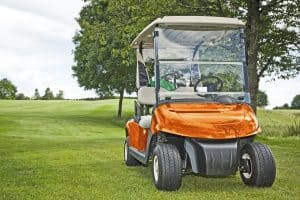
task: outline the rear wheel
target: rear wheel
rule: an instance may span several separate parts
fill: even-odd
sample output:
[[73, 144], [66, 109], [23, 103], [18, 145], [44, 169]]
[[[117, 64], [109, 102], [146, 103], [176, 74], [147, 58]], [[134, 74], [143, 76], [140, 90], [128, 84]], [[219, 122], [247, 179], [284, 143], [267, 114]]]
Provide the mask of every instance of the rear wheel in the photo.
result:
[[240, 174], [243, 181], [246, 185], [260, 187], [271, 187], [275, 180], [276, 170], [275, 161], [272, 154], [270, 150], [266, 145], [258, 143], [249, 143], [244, 146], [241, 152], [240, 163]]
[[157, 189], [162, 190], [170, 191], [177, 190], [180, 188], [182, 180], [181, 170], [182, 170], [181, 158], [178, 150], [175, 145], [169, 144], [158, 144], [154, 150], [153, 154], [152, 173], [153, 180], [155, 185]]
[[128, 145], [129, 137], [127, 137], [124, 144], [124, 161], [127, 166], [136, 166], [140, 165], [140, 162], [137, 160], [129, 153], [128, 148], [129, 146]]

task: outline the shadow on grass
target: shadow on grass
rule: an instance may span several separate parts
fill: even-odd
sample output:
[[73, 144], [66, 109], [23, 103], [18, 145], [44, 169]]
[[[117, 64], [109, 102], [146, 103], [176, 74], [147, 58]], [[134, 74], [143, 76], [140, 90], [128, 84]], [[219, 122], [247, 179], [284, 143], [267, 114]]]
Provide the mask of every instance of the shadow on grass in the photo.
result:
[[[242, 181], [238, 179], [240, 174], [236, 173], [238, 174], [224, 177], [206, 177], [194, 174], [190, 174], [182, 176], [182, 185], [180, 189], [181, 192], [199, 192], [203, 191], [208, 192], [218, 191], [222, 191], [226, 192], [234, 188], [246, 188]], [[128, 167], [124, 164], [124, 165], [130, 172], [130, 174], [135, 174], [138, 179], [142, 179], [150, 185], [154, 185], [152, 178], [151, 167], [152, 163], [148, 163], [150, 164], [148, 166]], [[155, 187], [154, 188], [156, 191]]]

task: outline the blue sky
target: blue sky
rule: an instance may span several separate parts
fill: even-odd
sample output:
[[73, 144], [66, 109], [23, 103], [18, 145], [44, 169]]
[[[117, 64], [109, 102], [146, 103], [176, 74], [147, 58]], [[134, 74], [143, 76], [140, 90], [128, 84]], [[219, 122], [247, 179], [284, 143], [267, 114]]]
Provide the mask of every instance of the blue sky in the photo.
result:
[[[73, 58], [72, 51], [73, 47], [72, 38], [78, 26], [74, 19], [78, 14], [84, 3], [80, 0], [66, 0], [62, 1], [56, 0], [0, 0], [0, 25], [1, 29], [0, 34], [0, 78], [6, 77], [17, 85], [19, 92], [22, 92], [31, 97], [35, 88], [38, 88], [42, 94], [46, 87], [50, 87], [55, 93], [60, 89], [64, 90], [66, 98], [78, 98], [96, 96], [93, 91], [85, 91], [77, 85], [76, 79], [72, 77], [72, 72]], [[295, 95], [300, 93], [300, 75], [296, 78], [291, 80], [278, 80], [274, 82], [267, 82], [268, 78], [260, 81], [260, 89], [266, 91], [269, 97], [269, 108], [286, 103], [290, 103]]]

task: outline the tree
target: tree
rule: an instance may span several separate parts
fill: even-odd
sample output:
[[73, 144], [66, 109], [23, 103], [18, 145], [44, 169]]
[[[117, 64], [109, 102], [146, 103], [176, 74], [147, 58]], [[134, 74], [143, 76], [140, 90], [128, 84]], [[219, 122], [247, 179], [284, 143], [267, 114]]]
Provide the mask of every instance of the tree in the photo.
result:
[[290, 104], [287, 103], [283, 104], [282, 109], [289, 109], [289, 105]]
[[292, 109], [300, 109], [300, 94], [299, 94], [295, 96], [292, 101], [291, 106]]
[[75, 35], [73, 39], [75, 45], [74, 56], [75, 64], [72, 68], [80, 86], [86, 89], [95, 89], [99, 96], [103, 97], [118, 93], [120, 97], [117, 116], [121, 117], [123, 95], [125, 91], [129, 93], [135, 90], [135, 53], [130, 46], [131, 42], [142, 29], [150, 22], [157, 17], [167, 14], [173, 14], [181, 12], [182, 8], [179, 8], [174, 0], [158, 1], [151, 0], [149, 1], [124, 0], [120, 1], [116, 0], [87, 0], [86, 4], [80, 12], [80, 16], [77, 20], [80, 26], [80, 30]]
[[26, 96], [22, 93], [18, 93], [16, 96], [16, 100], [29, 100], [30, 98]]
[[75, 44], [74, 58], [76, 63], [73, 67], [74, 74], [77, 78], [79, 85], [87, 89], [95, 89], [99, 96], [110, 96], [113, 94], [118, 93], [120, 97], [119, 102], [118, 117], [121, 117], [122, 105], [125, 88], [128, 93], [133, 92], [134, 86], [134, 73], [135, 67], [133, 67], [135, 63], [134, 54], [130, 47], [130, 43], [134, 37], [131, 27], [133, 26], [134, 22], [131, 18], [131, 12], [127, 9], [131, 9], [126, 5], [127, 1], [96, 1], [92, 0], [81, 10], [78, 22], [81, 29], [75, 35], [73, 40]]
[[53, 100], [54, 98], [53, 92], [51, 91], [49, 87], [47, 89], [46, 87], [45, 93], [42, 98], [44, 100]]
[[15, 99], [16, 94], [17, 92], [17, 88], [12, 82], [5, 78], [1, 80], [0, 81], [0, 99]]
[[252, 106], [256, 111], [256, 100], [260, 78], [267, 76], [273, 76], [279, 78], [286, 79], [294, 77], [299, 74], [300, 70], [299, 59], [299, 53], [300, 48], [299, 41], [299, 31], [300, 19], [299, 21], [300, 13], [299, 1], [271, 0], [273, 1], [261, 0], [222, 0], [218, 1], [214, 0], [177, 0], [178, 4], [183, 7], [190, 9], [191, 13], [200, 14], [198, 13], [216, 16], [235, 17], [239, 18], [246, 22], [246, 26], [245, 30], [246, 36], [246, 53], [249, 78], [249, 84]]
[[63, 100], [64, 98], [64, 92], [61, 90], [59, 90], [59, 91], [56, 95], [55, 99], [59, 100]]
[[268, 105], [268, 98], [267, 94], [263, 91], [258, 90], [257, 97], [257, 106], [260, 107], [264, 107]]
[[246, 22], [245, 34], [246, 38], [246, 59], [248, 67], [249, 81], [249, 87], [253, 109], [256, 110], [256, 101], [260, 78], [266, 76], [273, 76], [279, 78], [290, 78], [296, 76], [300, 71], [300, 67], [297, 58], [299, 59], [299, 28], [300, 23], [299, 18], [300, 8], [297, 1], [273, 0], [274, 1], [256, 0], [217, 0], [167, 0], [163, 1], [149, 0], [145, 1], [129, 0], [124, 0], [120, 1], [114, 0], [85, 0], [86, 3], [80, 14], [78, 21], [80, 29], [74, 37], [75, 48], [74, 55], [76, 64], [73, 66], [74, 76], [76, 76], [80, 85], [86, 89], [96, 89], [97, 93], [103, 95], [115, 93], [120, 93], [119, 109], [118, 113], [119, 117], [122, 106], [122, 97], [124, 93], [124, 88], [129, 92], [133, 90], [134, 86], [134, 65], [135, 61], [133, 52], [129, 46], [133, 38], [149, 23], [156, 18], [168, 15], [204, 15], [230, 17], [236, 17], [241, 19]]
[[248, 12], [246, 32], [247, 36], [247, 50], [248, 60], [251, 98], [254, 107], [256, 102], [255, 95], [258, 90], [260, 77], [274, 75], [282, 79], [293, 77], [298, 74], [300, 70], [299, 65], [296, 64], [297, 57], [293, 54], [299, 50], [299, 36], [295, 28], [299, 25], [299, 14], [300, 12], [299, 7], [296, 1], [286, 1], [278, 0], [270, 1], [248, 0], [247, 8]]
[[33, 100], [34, 98], [34, 100], [38, 100], [42, 98], [41, 97], [39, 93], [39, 90], [36, 88], [34, 92]]

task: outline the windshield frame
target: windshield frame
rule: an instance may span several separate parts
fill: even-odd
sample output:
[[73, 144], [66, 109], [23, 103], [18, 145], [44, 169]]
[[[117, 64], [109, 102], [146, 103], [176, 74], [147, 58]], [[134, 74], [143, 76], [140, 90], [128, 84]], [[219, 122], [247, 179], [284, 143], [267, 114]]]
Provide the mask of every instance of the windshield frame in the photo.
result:
[[[206, 99], [181, 99], [183, 100], [177, 99], [167, 99], [161, 100], [160, 97], [160, 70], [159, 49], [159, 29], [165, 29], [159, 26], [154, 29], [153, 35], [154, 59], [154, 69], [155, 83], [155, 87], [156, 103], [167, 102], [180, 101], [184, 102], [185, 101], [189, 102], [194, 101], [202, 101], [200, 102], [206, 101], [210, 101]], [[241, 42], [242, 48], [242, 53], [241, 51], [242, 57], [242, 61], [241, 59], [242, 65], [243, 75], [244, 91], [240, 93], [245, 93], [245, 98], [243, 102], [250, 103], [249, 90], [249, 82], [246, 59], [245, 45], [244, 36], [244, 28], [240, 27], [241, 28], [231, 29], [234, 30], [238, 30], [240, 31], [239, 38]], [[222, 27], [219, 28], [215, 30], [222, 30]], [[196, 29], [192, 29], [190, 30], [194, 30]], [[221, 92], [217, 92], [215, 93], [219, 93]], [[201, 29], [198, 30], [201, 31]], [[188, 30], [190, 29], [185, 29]]]

